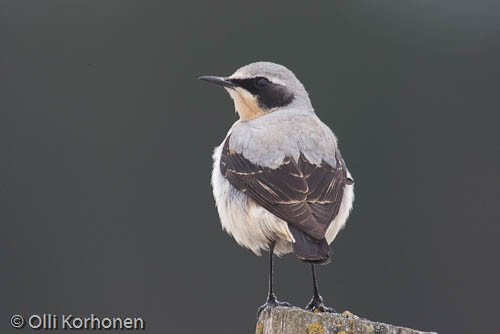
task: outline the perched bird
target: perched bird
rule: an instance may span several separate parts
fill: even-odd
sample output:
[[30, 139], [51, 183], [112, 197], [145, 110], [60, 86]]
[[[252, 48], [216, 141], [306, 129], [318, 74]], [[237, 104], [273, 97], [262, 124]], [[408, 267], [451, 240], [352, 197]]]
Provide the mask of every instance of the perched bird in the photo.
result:
[[268, 250], [270, 254], [269, 291], [266, 303], [259, 308], [259, 312], [279, 305], [290, 306], [277, 300], [273, 290], [273, 254], [280, 255], [292, 252], [301, 260], [311, 264], [313, 280], [313, 298], [305, 309], [313, 311], [333, 312], [334, 310], [325, 306], [317, 288], [315, 265], [330, 263], [330, 244], [345, 224], [351, 209], [354, 197], [353, 180], [340, 153], [335, 135], [316, 115], [306, 90], [293, 73], [284, 66], [268, 62], [257, 62], [242, 67], [229, 77], [206, 76], [198, 78], [224, 87], [232, 98], [239, 118], [230, 129], [221, 145], [216, 148], [213, 155], [214, 161], [212, 179], [213, 192], [222, 226], [241, 246], [248, 248], [258, 255], [264, 250]]

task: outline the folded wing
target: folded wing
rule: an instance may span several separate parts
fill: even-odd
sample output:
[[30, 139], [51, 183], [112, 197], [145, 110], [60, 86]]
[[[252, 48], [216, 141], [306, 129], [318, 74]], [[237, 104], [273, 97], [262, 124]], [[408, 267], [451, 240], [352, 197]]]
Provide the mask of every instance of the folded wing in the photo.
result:
[[[229, 135], [224, 145], [220, 162], [221, 173], [234, 187], [243, 192], [264, 208], [288, 223], [295, 238], [323, 242], [327, 228], [339, 211], [345, 185], [353, 182], [347, 175], [344, 161], [337, 149], [336, 156], [336, 166], [332, 167], [324, 162], [320, 165], [311, 164], [302, 154], [297, 161], [291, 157], [286, 157], [280, 166], [276, 168], [263, 167], [252, 163], [241, 154], [229, 150]], [[306, 236], [299, 235], [302, 231]]]

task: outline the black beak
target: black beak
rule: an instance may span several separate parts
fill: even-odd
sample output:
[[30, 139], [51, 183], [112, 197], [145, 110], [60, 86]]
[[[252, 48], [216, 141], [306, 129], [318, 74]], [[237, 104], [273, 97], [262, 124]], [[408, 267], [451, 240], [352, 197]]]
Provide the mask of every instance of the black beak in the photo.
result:
[[237, 86], [236, 85], [228, 79], [226, 78], [214, 76], [201, 76], [203, 77], [199, 77], [199, 79], [205, 81], [218, 85], [229, 88], [233, 88]]

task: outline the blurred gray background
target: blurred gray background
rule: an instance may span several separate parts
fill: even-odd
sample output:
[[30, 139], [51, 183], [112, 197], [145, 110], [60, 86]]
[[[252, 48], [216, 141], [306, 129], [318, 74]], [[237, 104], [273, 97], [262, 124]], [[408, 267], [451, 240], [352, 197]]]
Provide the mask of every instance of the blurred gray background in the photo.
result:
[[[267, 290], [267, 257], [256, 257], [222, 232], [209, 185], [212, 149], [221, 142], [236, 117], [229, 96], [222, 90], [195, 79], [201, 75], [229, 75], [240, 66], [262, 59], [284, 64], [293, 70], [309, 91], [317, 113], [337, 134], [344, 157], [356, 181], [356, 201], [350, 220], [333, 244], [334, 262], [319, 269], [320, 287], [326, 303], [340, 311], [348, 310], [362, 317], [442, 333], [492, 333], [500, 302], [499, 234], [500, 230], [499, 200], [500, 196], [498, 123], [500, 76], [500, 1], [331, 1], [326, 4], [278, 2], [74, 1], [0, 1], [0, 174], [0, 333], [14, 331], [9, 324], [10, 315], [42, 313], [108, 316], [143, 316], [149, 333], [253, 333], [256, 308], [264, 302]], [[279, 298], [303, 307], [311, 297], [309, 267], [289, 255], [276, 262], [276, 287]]]

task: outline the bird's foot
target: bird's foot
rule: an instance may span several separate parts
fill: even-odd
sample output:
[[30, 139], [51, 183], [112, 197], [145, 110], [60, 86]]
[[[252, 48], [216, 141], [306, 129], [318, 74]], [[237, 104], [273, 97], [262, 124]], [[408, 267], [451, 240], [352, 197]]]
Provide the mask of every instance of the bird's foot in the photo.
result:
[[321, 296], [314, 296], [307, 306], [306, 305], [305, 310], [317, 313], [321, 312], [326, 313], [336, 313], [336, 310], [332, 308], [328, 307], [327, 307], [323, 304], [323, 300]]
[[277, 306], [286, 307], [292, 307], [294, 306], [287, 302], [279, 302], [273, 294], [272, 296], [268, 297], [266, 303], [259, 307], [258, 311], [257, 312], [257, 318], [259, 318], [259, 317], [262, 312], [262, 311], [266, 310], [266, 312], [270, 312], [272, 308], [279, 307]]

